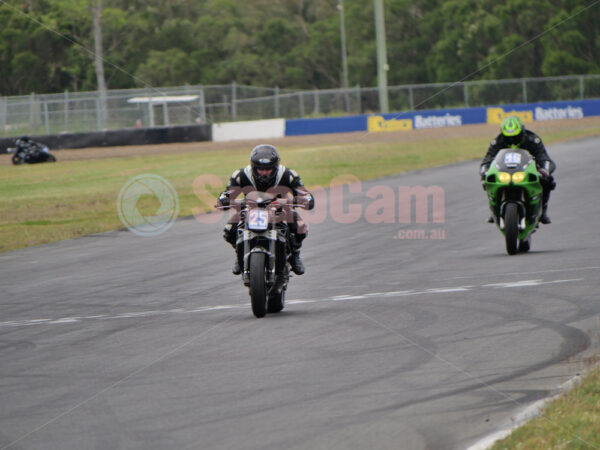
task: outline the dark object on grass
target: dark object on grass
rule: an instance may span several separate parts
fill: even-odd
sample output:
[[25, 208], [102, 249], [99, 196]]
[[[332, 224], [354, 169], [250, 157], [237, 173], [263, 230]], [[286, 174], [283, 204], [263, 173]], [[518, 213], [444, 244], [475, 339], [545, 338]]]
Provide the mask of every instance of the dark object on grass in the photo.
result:
[[13, 165], [30, 164], [49, 162], [56, 162], [55, 156], [50, 153], [48, 147], [41, 143], [31, 140], [28, 136], [24, 136], [15, 140], [16, 147], [7, 148], [7, 153], [13, 153], [12, 159]]

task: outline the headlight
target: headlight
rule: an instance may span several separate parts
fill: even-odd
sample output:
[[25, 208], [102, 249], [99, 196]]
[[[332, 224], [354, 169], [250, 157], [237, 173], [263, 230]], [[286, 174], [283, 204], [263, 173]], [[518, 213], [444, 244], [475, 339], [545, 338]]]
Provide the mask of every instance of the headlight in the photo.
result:
[[505, 172], [499, 172], [498, 174], [498, 178], [500, 182], [500, 183], [507, 184], [511, 181], [511, 176], [509, 173]]
[[515, 172], [512, 176], [512, 181], [515, 183], [521, 183], [525, 178], [525, 173], [523, 172]]

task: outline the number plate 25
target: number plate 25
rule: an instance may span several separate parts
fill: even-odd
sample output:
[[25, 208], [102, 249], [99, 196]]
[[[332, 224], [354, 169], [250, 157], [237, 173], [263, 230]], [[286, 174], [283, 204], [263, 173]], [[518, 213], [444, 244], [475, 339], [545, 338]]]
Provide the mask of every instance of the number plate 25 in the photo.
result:
[[268, 229], [269, 217], [268, 211], [260, 209], [251, 209], [248, 214], [248, 228], [252, 230], [261, 231]]

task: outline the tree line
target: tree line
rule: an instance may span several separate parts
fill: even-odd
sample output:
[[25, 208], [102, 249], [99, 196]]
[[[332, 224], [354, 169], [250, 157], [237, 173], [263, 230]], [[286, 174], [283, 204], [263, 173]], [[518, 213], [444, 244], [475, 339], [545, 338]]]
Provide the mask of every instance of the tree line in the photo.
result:
[[[235, 82], [248, 85], [303, 89], [320, 89], [340, 87], [342, 78], [339, 0], [0, 0], [0, 95], [96, 90], [101, 83], [99, 71], [108, 89], [191, 84], [225, 84]], [[532, 77], [600, 73], [600, 2], [584, 0], [384, 0], [389, 84], [448, 82], [463, 80]], [[373, 86], [377, 84], [375, 30], [372, 0], [343, 0], [349, 79], [349, 85]], [[94, 54], [101, 54], [105, 61], [99, 66], [94, 62]]]

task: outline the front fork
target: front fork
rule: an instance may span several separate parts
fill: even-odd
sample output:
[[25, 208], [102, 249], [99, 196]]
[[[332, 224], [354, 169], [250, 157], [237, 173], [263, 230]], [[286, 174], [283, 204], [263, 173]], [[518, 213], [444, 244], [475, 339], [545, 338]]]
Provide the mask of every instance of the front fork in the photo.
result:
[[519, 231], [525, 230], [526, 226], [526, 220], [527, 212], [525, 204], [526, 200], [525, 193], [522, 189], [517, 191], [512, 191], [502, 190], [501, 197], [499, 200], [499, 205], [496, 212], [491, 206], [493, 215], [496, 215], [499, 229], [504, 231], [505, 227], [504, 218], [506, 205], [509, 203], [513, 203], [517, 204], [520, 218], [519, 225]]
[[[520, 218], [519, 223], [519, 232], [525, 230], [526, 226], [526, 208], [522, 202], [510, 202], [517, 204]], [[503, 202], [500, 206], [499, 210], [498, 219], [498, 226], [500, 230], [504, 231], [505, 227], [504, 219], [505, 209], [508, 202]]]
[[[275, 268], [276, 264], [275, 257], [276, 252], [277, 232], [276, 230], [269, 230], [260, 234], [247, 230], [243, 230], [242, 235], [243, 245], [242, 268], [243, 266], [242, 278], [245, 286], [249, 286], [250, 282], [249, 264], [250, 256], [254, 253], [264, 253], [267, 258], [267, 284], [270, 286], [275, 283]], [[251, 240], [259, 237], [263, 237], [263, 241], [268, 240], [267, 246], [261, 245], [257, 245], [251, 248], [250, 245]]]

